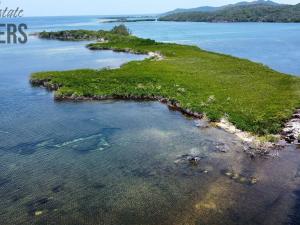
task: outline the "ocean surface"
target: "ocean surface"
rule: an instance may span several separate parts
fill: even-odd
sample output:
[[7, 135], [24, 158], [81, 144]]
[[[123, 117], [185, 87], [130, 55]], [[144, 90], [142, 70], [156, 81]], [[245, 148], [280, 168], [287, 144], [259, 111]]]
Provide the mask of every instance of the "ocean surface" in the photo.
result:
[[[282, 72], [300, 76], [300, 24], [294, 23], [206, 23], [184, 22], [140, 22], [136, 23], [125, 23], [135, 35], [147, 38], [151, 38], [160, 41], [196, 45], [204, 49], [227, 54], [248, 59], [265, 64], [274, 69]], [[105, 29], [110, 29], [118, 23], [100, 23], [100, 16], [93, 16], [91, 17], [56, 17], [34, 18], [22, 18], [22, 22], [28, 24], [31, 31], [77, 29], [90, 29], [94, 30]]]
[[[206, 126], [204, 121], [195, 121], [170, 110], [166, 106], [156, 102], [111, 101], [97, 102], [54, 102], [52, 93], [42, 88], [32, 88], [28, 81], [31, 73], [38, 71], [89, 68], [117, 67], [131, 60], [142, 60], [147, 56], [107, 51], [90, 51], [84, 47], [88, 42], [69, 42], [42, 40], [31, 35], [26, 45], [0, 45], [0, 224], [11, 225], [41, 224], [70, 225], [120, 224], [124, 225], [223, 224], [271, 224], [299, 224], [300, 192], [300, 157], [299, 150], [292, 146], [267, 158], [252, 159], [244, 153], [242, 145], [236, 137], [216, 128]], [[300, 24], [266, 24], [260, 23], [230, 24], [153, 22], [126, 23], [135, 35], [162, 41], [198, 45], [202, 48], [250, 59], [267, 65], [274, 69], [287, 73], [300, 75]], [[110, 29], [115, 23], [99, 23], [99, 17], [61, 17], [23, 18], [21, 22], [27, 23], [31, 32], [72, 29]], [[190, 163], [189, 157], [199, 157], [199, 163]], [[202, 128], [196, 127], [199, 122]]]

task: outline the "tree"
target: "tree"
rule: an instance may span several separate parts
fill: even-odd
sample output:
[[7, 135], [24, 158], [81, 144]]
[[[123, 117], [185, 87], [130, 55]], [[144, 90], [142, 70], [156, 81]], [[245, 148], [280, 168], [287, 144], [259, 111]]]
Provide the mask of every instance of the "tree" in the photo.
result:
[[113, 33], [121, 35], [127, 36], [131, 34], [131, 31], [123, 24], [116, 26], [110, 31]]

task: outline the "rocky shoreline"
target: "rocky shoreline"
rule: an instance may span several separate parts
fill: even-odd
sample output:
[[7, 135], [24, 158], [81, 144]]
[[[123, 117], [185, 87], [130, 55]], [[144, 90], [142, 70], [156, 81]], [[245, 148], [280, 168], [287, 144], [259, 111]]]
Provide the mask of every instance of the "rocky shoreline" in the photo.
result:
[[[295, 113], [290, 121], [286, 123], [284, 128], [279, 136], [279, 142], [273, 143], [266, 141], [262, 141], [256, 136], [248, 132], [245, 132], [238, 129], [232, 124], [224, 118], [217, 122], [211, 122], [211, 124], [237, 136], [244, 144], [244, 151], [253, 157], [257, 155], [268, 155], [272, 149], [280, 149], [284, 146], [288, 144], [299, 144], [300, 126], [300, 109], [295, 112]], [[204, 119], [205, 115], [201, 113], [192, 111], [192, 110], [184, 108], [175, 100], [169, 99], [162, 96], [143, 95], [143, 96], [126, 95], [122, 95], [96, 96], [78, 96], [74, 94], [70, 96], [58, 95], [56, 94], [54, 97], [56, 101], [90, 101], [113, 100], [124, 100], [147, 101], [158, 101], [162, 103], [167, 105], [169, 109], [181, 112], [183, 115], [197, 119]], [[53, 84], [50, 79], [41, 80], [37, 79], [31, 79], [30, 82], [32, 86], [37, 86], [44, 87], [50, 91], [56, 91], [62, 86], [58, 84]]]
[[300, 109], [297, 109], [293, 115], [291, 120], [290, 120], [285, 124], [285, 128], [283, 130], [281, 134], [284, 139], [287, 143], [294, 144], [299, 144], [300, 142]]
[[[148, 95], [140, 96], [127, 95], [127, 96], [122, 95], [98, 96], [79, 96], [75, 95], [67, 96], [55, 95], [54, 97], [56, 101], [91, 101], [112, 100], [131, 100], [158, 101], [162, 103], [167, 105], [169, 108], [180, 112], [187, 116], [193, 117], [194, 118], [201, 119], [203, 118], [203, 114], [196, 112], [191, 111], [193, 110], [182, 108], [179, 103], [174, 100], [170, 100], [161, 96], [152, 96]], [[41, 80], [31, 79], [30, 82], [32, 86], [36, 86], [45, 87], [47, 90], [52, 91], [57, 91], [60, 87], [60, 85], [56, 84], [52, 84], [49, 79], [43, 80]]]

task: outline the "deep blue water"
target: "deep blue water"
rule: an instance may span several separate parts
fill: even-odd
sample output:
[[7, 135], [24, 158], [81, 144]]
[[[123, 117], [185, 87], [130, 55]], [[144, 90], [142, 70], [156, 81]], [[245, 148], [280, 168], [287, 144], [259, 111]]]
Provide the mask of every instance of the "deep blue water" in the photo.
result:
[[[31, 36], [28, 43], [24, 45], [0, 45], [0, 224], [10, 225], [39, 224], [71, 225], [120, 224], [140, 225], [148, 224], [283, 224], [291, 219], [297, 220], [293, 194], [298, 185], [300, 156], [294, 148], [289, 148], [274, 160], [257, 159], [253, 161], [243, 153], [241, 142], [231, 135], [215, 128], [197, 128], [193, 120], [186, 119], [180, 113], [171, 111], [166, 106], [153, 102], [53, 102], [53, 94], [41, 88], [32, 88], [27, 81], [32, 72], [48, 70], [63, 70], [81, 68], [92, 68], [115, 67], [132, 60], [141, 60], [145, 57], [109, 51], [90, 51], [83, 46], [88, 42], [68, 42], [41, 40]], [[194, 23], [142, 22], [127, 24], [135, 35], [163, 41], [196, 44], [203, 48], [247, 58], [264, 63], [275, 69], [289, 73], [300, 74], [299, 51], [299, 24], [216, 24]], [[26, 18], [21, 21], [29, 24], [30, 31], [76, 29], [109, 29], [116, 24], [100, 24], [97, 17], [52, 17], [47, 18]], [[201, 165], [191, 165], [186, 159], [186, 154], [202, 157]], [[249, 186], [245, 180], [255, 177], [259, 180], [257, 185]], [[235, 173], [238, 178], [232, 180], [224, 171]], [[220, 153], [217, 147], [226, 145], [227, 153]]]

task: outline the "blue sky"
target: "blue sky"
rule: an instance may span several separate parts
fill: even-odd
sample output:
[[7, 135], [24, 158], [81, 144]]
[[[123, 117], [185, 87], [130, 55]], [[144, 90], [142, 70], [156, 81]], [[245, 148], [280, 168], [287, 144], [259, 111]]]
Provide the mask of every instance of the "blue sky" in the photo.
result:
[[[25, 12], [24, 16], [43, 16], [74, 15], [106, 15], [129, 14], [144, 14], [159, 13], [178, 8], [188, 8], [208, 5], [213, 6], [217, 6], [239, 2], [243, 0], [149, 0], [145, 1], [141, 0], [0, 0], [0, 10], [7, 6], [12, 8], [17, 6], [23, 8]], [[273, 0], [277, 2], [288, 4], [295, 4], [300, 3], [300, 0]]]

